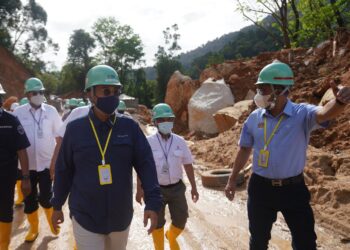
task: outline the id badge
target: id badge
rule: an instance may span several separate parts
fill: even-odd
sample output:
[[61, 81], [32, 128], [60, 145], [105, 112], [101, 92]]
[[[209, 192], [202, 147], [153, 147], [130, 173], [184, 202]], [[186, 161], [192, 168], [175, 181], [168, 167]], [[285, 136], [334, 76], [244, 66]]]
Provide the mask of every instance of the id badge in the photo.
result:
[[111, 167], [109, 164], [105, 164], [103, 165], [99, 165], [98, 167], [99, 177], [100, 185], [107, 185], [112, 184], [112, 180]]
[[39, 128], [37, 131], [37, 135], [39, 139], [43, 138], [43, 130]]
[[168, 174], [169, 170], [169, 167], [167, 163], [164, 163], [161, 170], [162, 174]]
[[269, 151], [263, 149], [261, 150], [260, 151], [258, 161], [258, 165], [261, 167], [267, 168], [268, 166], [269, 155]]

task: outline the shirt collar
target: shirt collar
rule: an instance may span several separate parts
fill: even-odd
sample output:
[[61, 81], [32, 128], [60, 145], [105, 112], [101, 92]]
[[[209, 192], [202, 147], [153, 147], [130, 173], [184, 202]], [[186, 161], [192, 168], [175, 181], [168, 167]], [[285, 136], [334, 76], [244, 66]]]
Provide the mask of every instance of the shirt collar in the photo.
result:
[[[293, 105], [290, 99], [287, 99], [287, 102], [282, 113], [288, 116], [293, 116]], [[267, 115], [265, 116], [270, 116], [272, 115], [268, 113], [266, 109], [263, 109], [261, 114], [262, 116]]]
[[165, 140], [162, 136], [158, 130], [157, 135], [159, 139], [160, 137], [160, 140], [164, 142], [168, 142], [169, 140], [170, 139], [171, 139], [172, 135], [172, 133], [170, 133], [170, 137], [169, 136], [168, 140]]
[[[45, 112], [46, 110], [45, 104], [43, 102], [41, 105], [37, 110], [41, 110], [40, 109]], [[28, 103], [24, 105], [27, 105], [27, 108], [30, 112], [30, 110], [34, 110], [37, 111], [29, 104], [31, 103]]]
[[93, 111], [93, 107], [91, 107], [89, 112], [89, 116], [93, 122], [95, 126], [100, 126], [102, 124], [106, 125], [111, 128], [113, 127], [114, 123], [113, 123], [114, 121], [115, 113], [111, 116], [110, 117], [107, 121], [104, 122], [99, 119], [94, 115]]

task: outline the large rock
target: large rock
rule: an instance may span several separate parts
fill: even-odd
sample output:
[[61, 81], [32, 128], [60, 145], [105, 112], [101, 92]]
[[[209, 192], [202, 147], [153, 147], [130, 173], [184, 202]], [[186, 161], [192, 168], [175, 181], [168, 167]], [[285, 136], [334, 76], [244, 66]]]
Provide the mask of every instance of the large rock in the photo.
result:
[[168, 82], [166, 94], [165, 98], [165, 102], [171, 106], [176, 116], [175, 120], [174, 131], [178, 133], [188, 129], [188, 103], [190, 99], [194, 92], [198, 89], [199, 85], [198, 81], [193, 81], [190, 77], [183, 75], [178, 71], [175, 71]]
[[216, 81], [209, 77], [202, 85], [194, 94], [190, 100], [188, 107], [189, 113], [189, 128], [191, 131], [202, 132], [206, 134], [214, 134], [219, 132], [214, 119], [212, 115], [219, 110], [226, 107], [234, 104], [234, 98], [231, 92], [229, 87], [225, 84], [224, 80], [220, 80]]
[[233, 104], [235, 105], [231, 107], [227, 107], [216, 112], [213, 116], [217, 126], [219, 133], [221, 133], [233, 127], [240, 118], [245, 112], [249, 112], [252, 108], [253, 102], [252, 100], [246, 100]]

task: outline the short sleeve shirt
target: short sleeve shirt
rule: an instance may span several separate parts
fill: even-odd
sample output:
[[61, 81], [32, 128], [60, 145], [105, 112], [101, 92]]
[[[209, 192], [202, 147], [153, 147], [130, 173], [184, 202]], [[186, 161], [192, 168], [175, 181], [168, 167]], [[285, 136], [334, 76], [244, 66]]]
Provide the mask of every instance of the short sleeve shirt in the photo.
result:
[[30, 144], [26, 135], [24, 129], [19, 121], [16, 117], [0, 108], [0, 169], [0, 175], [7, 175], [11, 174], [16, 173], [18, 160], [17, 155], [17, 151], [28, 148]]
[[[153, 156], [155, 161], [158, 179], [160, 185], [168, 185], [176, 183], [183, 178], [183, 165], [189, 164], [193, 164], [193, 158], [189, 148], [188, 147], [185, 140], [181, 137], [173, 133], [172, 132], [169, 139], [165, 141], [159, 133], [146, 137], [152, 149]], [[167, 164], [169, 170], [165, 173], [162, 169], [165, 164]]]
[[[265, 110], [260, 108], [252, 112], [244, 123], [239, 142], [240, 147], [253, 147], [253, 172], [261, 176], [272, 179], [281, 179], [295, 176], [302, 173], [305, 165], [307, 147], [309, 142], [310, 134], [313, 130], [321, 127], [316, 120], [316, 112], [320, 107], [308, 104], [297, 104], [288, 100], [288, 101], [281, 115], [274, 117]], [[264, 147], [264, 118], [267, 126], [266, 136], [268, 139], [278, 122], [282, 114], [283, 119], [271, 140], [267, 148], [269, 152], [268, 167], [260, 167], [258, 164], [259, 153]]]

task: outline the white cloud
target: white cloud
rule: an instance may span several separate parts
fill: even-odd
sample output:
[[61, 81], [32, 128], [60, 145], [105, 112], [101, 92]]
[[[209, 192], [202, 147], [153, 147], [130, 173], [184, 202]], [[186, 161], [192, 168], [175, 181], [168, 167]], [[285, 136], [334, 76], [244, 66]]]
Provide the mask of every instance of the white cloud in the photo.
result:
[[179, 29], [181, 36], [179, 43], [182, 48], [182, 53], [194, 49], [210, 40], [212, 40], [225, 34], [237, 30], [250, 23], [244, 22], [240, 14], [234, 11], [234, 1], [230, 0], [179, 0], [175, 1], [163, 0], [150, 0], [146, 1], [136, 0], [117, 1], [113, 0], [85, 1], [83, 0], [62, 0], [58, 1], [46, 0], [37, 0], [37, 2], [43, 6], [48, 15], [48, 20], [47, 27], [49, 34], [53, 39], [60, 46], [60, 50], [57, 56], [47, 55], [46, 59], [54, 62], [60, 68], [66, 59], [69, 38], [73, 31], [77, 29], [83, 29], [90, 31], [92, 24], [100, 17], [114, 16], [121, 24], [130, 25], [141, 38], [144, 46], [145, 58], [148, 65], [152, 65], [154, 63], [153, 59], [159, 45], [163, 45], [163, 38], [162, 31], [167, 27], [177, 22]]

